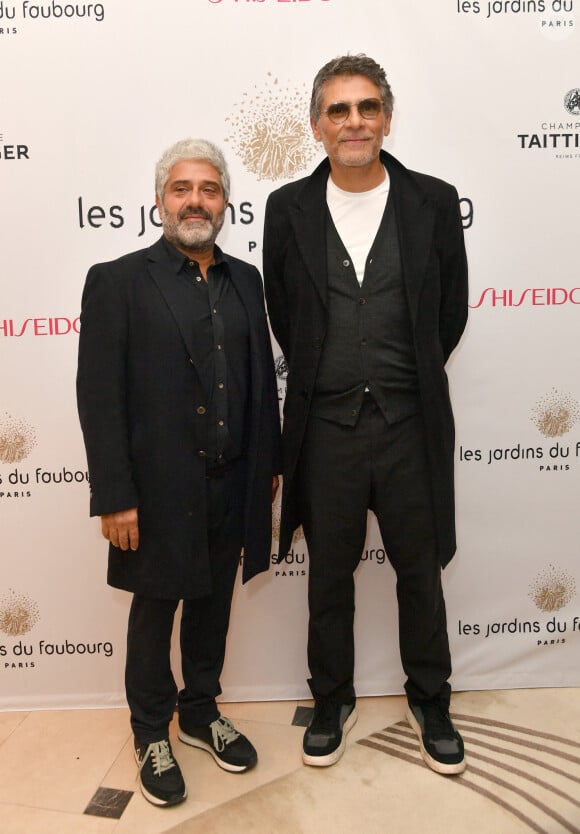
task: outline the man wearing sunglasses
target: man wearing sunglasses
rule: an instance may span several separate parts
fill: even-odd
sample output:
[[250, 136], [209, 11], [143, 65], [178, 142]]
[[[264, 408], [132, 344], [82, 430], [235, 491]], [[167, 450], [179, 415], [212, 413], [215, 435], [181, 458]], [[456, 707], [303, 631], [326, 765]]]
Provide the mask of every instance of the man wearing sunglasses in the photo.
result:
[[408, 703], [407, 718], [417, 735], [424, 761], [438, 773], [457, 774], [465, 768], [463, 743], [449, 716], [451, 665], [440, 571], [455, 553], [454, 492], [454, 425], [444, 365], [462, 335], [467, 316], [467, 268], [457, 191], [444, 181], [408, 170], [381, 146], [391, 127], [393, 97], [383, 69], [366, 55], [347, 55], [328, 62], [314, 79], [310, 114], [314, 139], [321, 141], [328, 156], [309, 177], [280, 188], [268, 198], [264, 238], [264, 276], [271, 326], [289, 367], [283, 431], [285, 465], [279, 559], [289, 551], [293, 530], [302, 523], [310, 555], [308, 660], [315, 706], [313, 719], [304, 736], [303, 761], [312, 766], [328, 766], [338, 761], [344, 751], [346, 735], [356, 720], [354, 684], [354, 572], [360, 560], [366, 536], [367, 509], [375, 512], [386, 550], [397, 577], [400, 649]]

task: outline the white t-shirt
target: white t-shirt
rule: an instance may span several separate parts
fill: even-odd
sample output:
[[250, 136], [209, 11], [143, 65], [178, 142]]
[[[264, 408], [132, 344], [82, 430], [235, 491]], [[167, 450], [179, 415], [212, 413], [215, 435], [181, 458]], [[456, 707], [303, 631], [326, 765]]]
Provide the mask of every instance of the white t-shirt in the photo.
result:
[[385, 168], [385, 179], [380, 185], [369, 191], [361, 192], [350, 192], [340, 189], [329, 176], [327, 186], [327, 203], [334, 223], [340, 237], [353, 262], [359, 284], [362, 285], [367, 258], [381, 222], [387, 202], [390, 184], [388, 174]]

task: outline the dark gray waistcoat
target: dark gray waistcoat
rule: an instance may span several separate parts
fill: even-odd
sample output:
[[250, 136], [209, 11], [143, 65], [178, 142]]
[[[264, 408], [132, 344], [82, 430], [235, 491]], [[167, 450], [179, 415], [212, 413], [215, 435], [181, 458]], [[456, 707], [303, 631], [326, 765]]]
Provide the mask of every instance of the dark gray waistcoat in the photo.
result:
[[311, 414], [345, 425], [356, 425], [365, 392], [369, 391], [378, 404], [386, 420], [391, 424], [418, 412], [417, 376], [413, 340], [402, 272], [395, 213], [390, 198], [367, 259], [362, 286], [358, 284], [354, 266], [329, 214], [327, 224], [328, 304], [328, 325], [319, 367]]

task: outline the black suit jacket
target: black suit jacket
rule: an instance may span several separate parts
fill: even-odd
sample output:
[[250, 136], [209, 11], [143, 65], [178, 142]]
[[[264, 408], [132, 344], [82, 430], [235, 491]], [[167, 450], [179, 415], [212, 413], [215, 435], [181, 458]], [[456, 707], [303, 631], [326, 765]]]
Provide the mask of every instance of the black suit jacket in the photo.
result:
[[[383, 150], [380, 157], [388, 171], [397, 221], [404, 283], [413, 333], [421, 409], [427, 440], [433, 499], [437, 523], [440, 562], [445, 565], [455, 553], [454, 492], [454, 425], [444, 365], [461, 336], [467, 319], [467, 267], [457, 190], [441, 180], [409, 170]], [[289, 549], [293, 529], [301, 523], [294, 494], [295, 477], [327, 325], [326, 206], [326, 186], [331, 167], [326, 158], [310, 177], [288, 184], [272, 193], [267, 201], [264, 238], [264, 280], [271, 326], [288, 364], [288, 372], [283, 431], [284, 482], [280, 542], [280, 555]]]
[[[154, 245], [111, 262], [93, 266], [87, 276], [82, 302], [77, 389], [79, 414], [87, 452], [91, 490], [91, 515], [101, 515], [138, 506], [141, 545], [134, 554], [110, 546], [108, 580], [113, 586], [157, 598], [196, 598], [210, 591], [206, 513], [205, 451], [207, 446], [205, 399], [190, 338], [191, 325], [186, 316], [182, 284], [175, 277], [162, 239]], [[253, 266], [224, 254], [232, 280], [245, 307], [250, 328], [251, 395], [247, 449], [246, 515], [243, 572], [244, 582], [269, 566], [271, 546], [271, 476], [279, 471], [279, 415], [276, 384], [260, 274]]]

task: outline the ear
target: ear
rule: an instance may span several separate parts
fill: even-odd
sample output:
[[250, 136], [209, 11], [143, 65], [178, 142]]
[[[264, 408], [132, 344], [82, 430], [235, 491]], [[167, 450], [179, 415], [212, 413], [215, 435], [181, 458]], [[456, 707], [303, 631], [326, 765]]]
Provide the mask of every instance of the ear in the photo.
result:
[[388, 136], [390, 132], [392, 116], [392, 112], [386, 116], [385, 120], [384, 135]]
[[317, 142], [322, 140], [322, 136], [318, 127], [318, 124], [311, 117], [310, 122], [310, 123], [312, 131], [314, 138]]
[[162, 207], [161, 202], [157, 193], [155, 195], [155, 203], [160, 217], [162, 217]]

